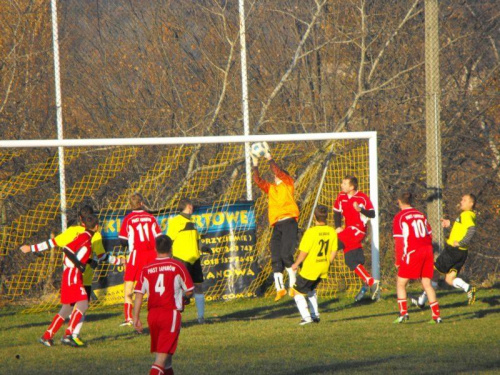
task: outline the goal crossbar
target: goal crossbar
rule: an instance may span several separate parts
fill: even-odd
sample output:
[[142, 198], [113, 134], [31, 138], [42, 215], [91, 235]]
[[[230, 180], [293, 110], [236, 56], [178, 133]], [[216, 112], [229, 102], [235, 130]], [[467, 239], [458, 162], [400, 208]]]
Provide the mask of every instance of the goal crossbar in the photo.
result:
[[139, 138], [122, 138], [68, 139], [20, 140], [0, 140], [0, 148], [27, 148], [50, 147], [77, 147], [100, 146], [135, 146], [158, 145], [202, 144], [231, 143], [260, 142], [262, 141], [275, 142], [302, 141], [340, 140], [357, 139], [376, 139], [376, 132], [372, 131], [368, 132], [319, 133], [299, 134], [279, 134], [257, 135], [212, 136], [196, 137], [161, 137]]

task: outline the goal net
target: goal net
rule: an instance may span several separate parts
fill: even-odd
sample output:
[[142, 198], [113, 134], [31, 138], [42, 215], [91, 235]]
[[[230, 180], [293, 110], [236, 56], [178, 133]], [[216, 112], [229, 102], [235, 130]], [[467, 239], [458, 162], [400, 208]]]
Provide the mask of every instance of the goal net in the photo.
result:
[[[121, 258], [127, 256], [116, 240], [121, 220], [129, 210], [128, 199], [131, 193], [139, 192], [145, 197], [148, 209], [156, 215], [163, 231], [170, 216], [175, 214], [179, 199], [188, 198], [196, 203], [195, 219], [204, 244], [214, 252], [202, 256], [206, 300], [220, 300], [267, 295], [273, 291], [269, 242], [272, 232], [267, 219], [267, 196], [251, 185], [252, 200], [248, 200], [245, 142], [268, 140], [274, 159], [295, 178], [295, 197], [300, 209], [299, 228], [303, 231], [307, 228], [314, 205], [321, 204], [332, 207], [344, 176], [353, 174], [359, 178], [359, 189], [369, 194], [377, 209], [376, 163], [376, 134], [372, 132], [358, 133], [216, 137], [107, 140], [66, 140], [64, 164], [66, 209], [69, 225], [77, 222], [77, 210], [83, 204], [90, 204], [98, 212], [106, 251]], [[41, 242], [61, 232], [61, 203], [57, 141], [0, 141], [0, 267], [1, 281], [0, 300], [4, 303], [23, 303], [30, 306], [27, 311], [40, 311], [52, 309], [59, 304], [59, 291], [62, 268], [62, 252], [57, 248], [38, 254], [23, 254], [18, 250], [21, 245]], [[123, 302], [123, 267], [103, 262], [94, 270], [91, 308]], [[318, 295], [332, 298], [341, 290], [353, 296], [362, 284], [345, 265], [341, 251], [330, 268], [328, 279], [319, 286]], [[378, 218], [371, 221], [371, 230], [365, 244], [366, 254], [371, 249], [374, 277], [380, 275], [378, 268]], [[268, 162], [260, 161], [259, 170], [263, 178], [272, 179]], [[333, 216], [330, 212], [328, 224], [333, 225]]]

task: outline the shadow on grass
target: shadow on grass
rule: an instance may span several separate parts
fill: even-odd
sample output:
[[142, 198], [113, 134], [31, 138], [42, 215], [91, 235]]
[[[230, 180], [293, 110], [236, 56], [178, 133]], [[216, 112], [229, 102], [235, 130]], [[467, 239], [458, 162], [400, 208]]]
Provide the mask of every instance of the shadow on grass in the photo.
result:
[[[141, 334], [138, 333], [134, 330], [127, 330], [127, 332], [116, 334], [102, 336], [87, 340], [87, 343], [97, 343], [107, 341], [125, 340], [129, 340], [143, 336], [147, 336], [150, 332], [148, 328], [145, 328]], [[130, 328], [132, 327], [128, 327], [126, 328]]]
[[[85, 322], [90, 322], [102, 320], [117, 316], [117, 315], [121, 315], [121, 313], [107, 313], [95, 314], [91, 313], [85, 317]], [[50, 324], [50, 321], [44, 321], [46, 322], [30, 323], [23, 324], [21, 325], [11, 326], [1, 329], [1, 331], [7, 331], [15, 329], [32, 328], [34, 327], [47, 326]], [[68, 321], [67, 319], [66, 322]]]
[[391, 361], [401, 361], [410, 356], [392, 356], [373, 360], [347, 361], [334, 363], [327, 365], [320, 365], [303, 368], [288, 374], [295, 375], [308, 375], [312, 373], [332, 373], [337, 371], [348, 370], [352, 371], [355, 370], [373, 366]]

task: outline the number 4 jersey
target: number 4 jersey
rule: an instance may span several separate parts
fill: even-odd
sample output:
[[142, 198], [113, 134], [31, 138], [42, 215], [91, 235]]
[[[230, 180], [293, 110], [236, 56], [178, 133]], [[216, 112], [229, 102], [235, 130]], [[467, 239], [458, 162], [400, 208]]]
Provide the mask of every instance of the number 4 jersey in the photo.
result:
[[148, 310], [155, 308], [161, 308], [182, 311], [183, 307], [182, 297], [184, 293], [194, 289], [194, 284], [184, 264], [172, 258], [156, 258], [156, 260], [143, 268], [140, 276], [135, 288], [135, 293], [148, 294]]
[[299, 275], [305, 279], [314, 281], [320, 278], [326, 278], [330, 264], [331, 254], [337, 251], [338, 243], [336, 230], [328, 225], [317, 225], [307, 230], [303, 236], [299, 246], [299, 250], [308, 254], [303, 263]]

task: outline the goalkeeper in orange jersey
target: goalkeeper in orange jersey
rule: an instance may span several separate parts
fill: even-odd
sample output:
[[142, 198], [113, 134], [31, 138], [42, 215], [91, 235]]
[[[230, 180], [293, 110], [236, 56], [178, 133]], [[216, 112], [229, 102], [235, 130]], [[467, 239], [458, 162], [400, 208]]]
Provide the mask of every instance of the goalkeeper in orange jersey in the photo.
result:
[[326, 224], [328, 213], [328, 208], [323, 205], [318, 205], [314, 212], [314, 216], [315, 226], [310, 228], [304, 233], [299, 246], [299, 254], [292, 268], [295, 272], [301, 264], [302, 266], [292, 290], [292, 293], [302, 318], [300, 325], [305, 325], [313, 322], [320, 323], [320, 317], [316, 293], [316, 288], [321, 281], [327, 278], [329, 267], [336, 255], [338, 244], [337, 234], [334, 228]]
[[265, 153], [264, 157], [269, 161], [270, 167], [274, 175], [274, 183], [271, 183], [261, 178], [258, 169], [258, 158], [251, 153], [253, 168], [253, 179], [256, 184], [262, 191], [268, 195], [268, 208], [269, 224], [273, 227], [273, 231], [270, 243], [272, 266], [277, 294], [276, 295], [275, 302], [286, 296], [286, 291], [283, 279], [283, 272], [286, 268], [289, 276], [289, 285], [291, 289], [296, 282], [296, 273], [292, 268], [294, 261], [294, 255], [297, 243], [299, 209], [294, 198], [294, 181], [287, 171], [280, 168], [272, 158], [267, 143], [264, 142], [265, 149]]
[[[53, 238], [35, 245], [22, 245], [21, 250], [26, 253], [31, 251], [35, 253], [56, 247], [63, 248], [74, 240], [77, 236], [85, 231], [85, 227], [83, 224], [83, 218], [94, 214], [94, 211], [92, 207], [88, 205], [81, 206], [79, 213], [80, 224], [69, 226], [65, 231]], [[92, 254], [95, 254], [99, 262], [107, 261], [113, 264], [119, 264], [120, 260], [113, 256], [108, 256], [103, 246], [101, 233], [97, 230], [93, 235], [91, 241], [91, 246]], [[83, 284], [88, 297], [88, 301], [90, 301], [91, 295], [91, 289], [95, 267], [98, 263], [91, 258], [88, 264], [87, 264], [83, 273]], [[83, 315], [79, 323], [78, 323], [73, 331], [73, 336], [79, 341], [81, 341], [79, 336], [81, 328], [85, 319], [85, 315]]]
[[[84, 231], [76, 236], [73, 241], [63, 247], [63, 251], [64, 255], [63, 260], [63, 272], [61, 284], [61, 299], [62, 307], [44, 334], [40, 339], [40, 343], [50, 347], [54, 345], [53, 338], [64, 322], [70, 316], [70, 320], [66, 331], [61, 341], [64, 344], [76, 347], [84, 346], [84, 343], [77, 337], [72, 336], [76, 327], [88, 308], [88, 295], [86, 290], [83, 285], [83, 274], [92, 254], [92, 239], [98, 228], [98, 220], [96, 216], [92, 215], [88, 215], [82, 218], [82, 223], [84, 227]], [[51, 247], [43, 244], [20, 247], [24, 253], [32, 252], [38, 252], [47, 250]]]

